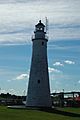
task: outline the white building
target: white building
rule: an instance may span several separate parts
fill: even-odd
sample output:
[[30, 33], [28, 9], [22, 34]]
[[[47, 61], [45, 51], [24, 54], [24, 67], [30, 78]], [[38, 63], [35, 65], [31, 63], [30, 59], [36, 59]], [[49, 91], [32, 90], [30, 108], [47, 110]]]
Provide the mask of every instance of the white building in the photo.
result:
[[50, 94], [49, 79], [48, 68], [47, 53], [47, 45], [48, 39], [46, 37], [46, 33], [44, 29], [45, 29], [45, 26], [42, 22], [41, 24], [41, 19], [38, 24], [35, 26], [34, 37], [33, 39], [32, 37], [33, 46], [32, 57], [31, 66], [29, 79], [28, 90], [26, 102], [26, 106], [33, 107], [51, 107], [52, 105]]

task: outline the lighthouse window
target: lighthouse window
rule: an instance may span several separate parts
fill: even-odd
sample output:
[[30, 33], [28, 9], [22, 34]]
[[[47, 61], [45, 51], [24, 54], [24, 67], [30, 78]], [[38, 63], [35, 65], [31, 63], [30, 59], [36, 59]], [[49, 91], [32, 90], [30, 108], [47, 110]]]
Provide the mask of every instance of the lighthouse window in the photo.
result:
[[40, 82], [40, 80], [38, 80], [38, 85]]
[[40, 30], [43, 30], [43, 28], [40, 28]]
[[44, 42], [42, 42], [42, 45], [44, 45]]
[[39, 30], [39, 28], [36, 28], [36, 30]]

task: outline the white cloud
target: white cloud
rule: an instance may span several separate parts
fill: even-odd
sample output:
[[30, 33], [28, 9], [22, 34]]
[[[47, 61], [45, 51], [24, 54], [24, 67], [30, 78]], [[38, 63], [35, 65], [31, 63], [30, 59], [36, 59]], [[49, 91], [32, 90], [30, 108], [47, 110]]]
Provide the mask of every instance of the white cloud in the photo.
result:
[[54, 68], [48, 67], [49, 73], [55, 72], [56, 73], [62, 72], [61, 71]]
[[16, 91], [12, 88], [7, 91], [11, 94], [16, 94]]
[[[27, 1], [28, 0], [0, 0], [0, 37], [0, 44], [7, 44], [8, 42], [11, 44], [28, 41], [29, 42], [32, 35], [33, 30], [34, 32], [34, 27], [35, 25], [39, 19], [42, 19], [45, 24], [45, 16], [47, 16], [49, 20], [49, 38], [50, 40], [61, 39], [66, 39], [66, 38], [70, 39], [76, 38], [80, 38], [80, 14], [79, 16], [80, 10], [80, 0], [69, 0], [68, 2], [65, 0], [49, 0], [51, 1], [45, 0], [34, 0], [36, 1], [31, 0]], [[5, 4], [2, 4], [3, 3]], [[9, 4], [10, 3], [12, 4]], [[38, 17], [35, 17], [36, 16]]]
[[5, 89], [7, 90], [1, 89], [1, 93], [7, 94], [8, 93], [17, 95], [16, 94], [16, 93], [15, 89], [11, 88], [9, 89]]
[[14, 79], [17, 80], [23, 80], [27, 78], [29, 78], [29, 74], [22, 74], [18, 76]]
[[9, 82], [11, 82], [11, 80], [6, 80]]
[[67, 64], [75, 64], [75, 62], [73, 61], [67, 60], [63, 61]]
[[80, 80], [78, 82], [80, 85]]
[[5, 93], [6, 95], [7, 91], [3, 89], [2, 89], [0, 91], [1, 93]]
[[52, 65], [57, 66], [65, 66], [63, 64], [59, 62], [56, 62]]

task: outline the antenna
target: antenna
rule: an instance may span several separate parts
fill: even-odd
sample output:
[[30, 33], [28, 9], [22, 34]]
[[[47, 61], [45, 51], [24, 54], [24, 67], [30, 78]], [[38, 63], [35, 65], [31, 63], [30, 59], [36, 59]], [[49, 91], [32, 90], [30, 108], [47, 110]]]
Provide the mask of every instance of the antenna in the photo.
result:
[[46, 34], [48, 34], [48, 19], [49, 18], [45, 17], [46, 25]]

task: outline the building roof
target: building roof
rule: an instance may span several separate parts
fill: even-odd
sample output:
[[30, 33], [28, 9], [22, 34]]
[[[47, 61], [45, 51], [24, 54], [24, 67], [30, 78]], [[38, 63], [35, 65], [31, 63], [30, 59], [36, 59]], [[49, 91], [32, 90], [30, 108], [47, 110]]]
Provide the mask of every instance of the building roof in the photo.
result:
[[36, 26], [36, 27], [41, 26], [45, 27], [45, 26], [41, 21], [40, 19], [39, 22]]

